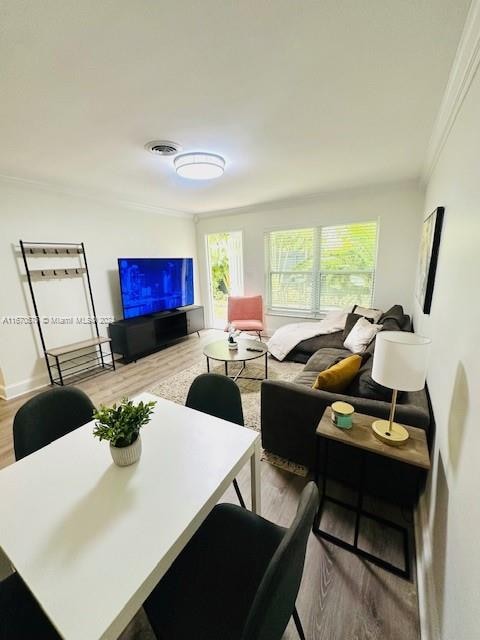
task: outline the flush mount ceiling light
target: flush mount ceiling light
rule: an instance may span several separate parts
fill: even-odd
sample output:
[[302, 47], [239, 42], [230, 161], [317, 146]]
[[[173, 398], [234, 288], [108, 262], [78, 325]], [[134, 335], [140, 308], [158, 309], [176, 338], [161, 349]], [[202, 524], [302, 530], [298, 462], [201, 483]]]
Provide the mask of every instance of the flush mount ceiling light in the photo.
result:
[[178, 175], [185, 178], [199, 180], [206, 180], [220, 177], [224, 172], [225, 166], [225, 162], [224, 158], [216, 154], [195, 152], [196, 153], [185, 153], [177, 156], [174, 160], [175, 169]]

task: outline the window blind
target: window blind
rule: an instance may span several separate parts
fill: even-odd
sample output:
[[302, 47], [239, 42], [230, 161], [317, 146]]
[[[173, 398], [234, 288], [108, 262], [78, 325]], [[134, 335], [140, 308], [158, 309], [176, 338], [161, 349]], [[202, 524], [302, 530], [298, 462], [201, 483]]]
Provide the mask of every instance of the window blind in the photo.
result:
[[267, 302], [270, 309], [279, 312], [285, 311], [300, 315], [317, 315], [326, 311], [356, 304], [363, 306], [371, 306], [374, 291], [377, 241], [377, 222], [372, 221], [364, 223], [273, 231], [269, 232], [266, 237], [267, 271]]
[[309, 228], [283, 231], [274, 231], [269, 234], [269, 255], [270, 263], [269, 278], [270, 306], [274, 308], [307, 312], [312, 310], [314, 306], [314, 259], [315, 229]]

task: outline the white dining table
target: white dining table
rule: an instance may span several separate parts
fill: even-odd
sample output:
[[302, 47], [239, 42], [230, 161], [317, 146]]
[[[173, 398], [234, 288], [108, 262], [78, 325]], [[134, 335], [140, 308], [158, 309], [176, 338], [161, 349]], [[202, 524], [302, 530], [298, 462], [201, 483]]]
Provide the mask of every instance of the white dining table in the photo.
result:
[[93, 421], [79, 428], [31, 455], [0, 471], [0, 545], [62, 637], [68, 640], [93, 640], [118, 637], [244, 465], [250, 461], [252, 510], [260, 514], [260, 436], [255, 431], [210, 416], [144, 392], [133, 400], [157, 401], [150, 423], [142, 429], [142, 456], [138, 463], [128, 467], [118, 467], [113, 464], [107, 444], [92, 437]]

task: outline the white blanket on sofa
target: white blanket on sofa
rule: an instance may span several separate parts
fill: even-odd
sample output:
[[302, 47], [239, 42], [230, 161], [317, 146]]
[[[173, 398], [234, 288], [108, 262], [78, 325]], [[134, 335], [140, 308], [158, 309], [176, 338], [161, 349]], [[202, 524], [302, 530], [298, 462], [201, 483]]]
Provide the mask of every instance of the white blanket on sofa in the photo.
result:
[[276, 330], [270, 339], [267, 344], [270, 354], [279, 360], [283, 360], [292, 349], [302, 341], [320, 335], [324, 335], [336, 332], [344, 329], [348, 312], [344, 311], [329, 312], [322, 321], [294, 323], [283, 326]]

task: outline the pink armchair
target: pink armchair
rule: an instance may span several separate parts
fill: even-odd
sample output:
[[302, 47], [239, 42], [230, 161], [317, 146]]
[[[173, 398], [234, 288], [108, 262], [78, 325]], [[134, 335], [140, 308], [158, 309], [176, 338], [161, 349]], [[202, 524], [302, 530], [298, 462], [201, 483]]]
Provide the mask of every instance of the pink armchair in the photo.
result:
[[241, 331], [252, 331], [258, 334], [261, 341], [261, 333], [264, 329], [263, 314], [263, 300], [261, 295], [255, 296], [228, 296], [228, 324], [225, 330], [228, 330], [228, 325], [232, 325], [237, 329]]

